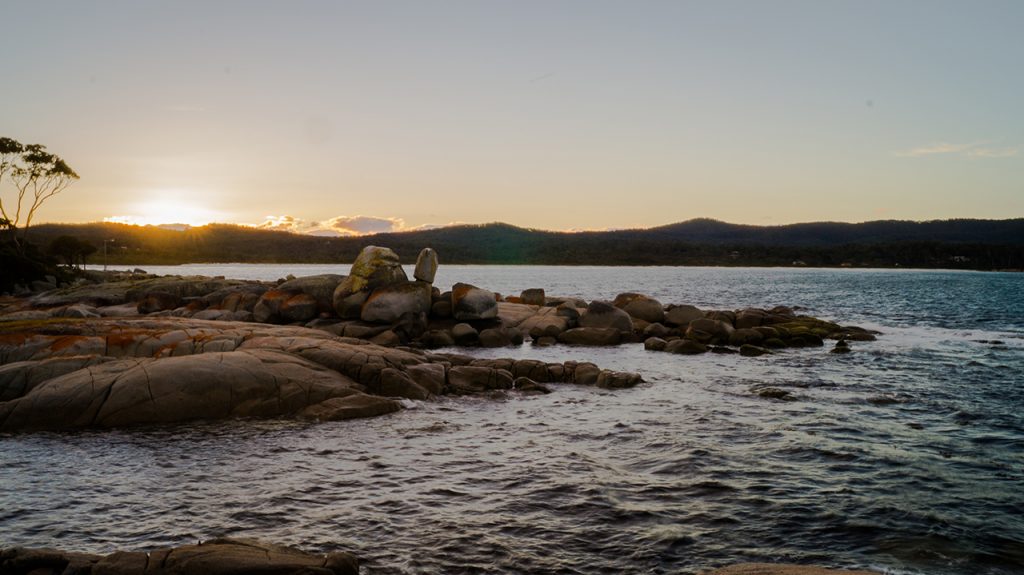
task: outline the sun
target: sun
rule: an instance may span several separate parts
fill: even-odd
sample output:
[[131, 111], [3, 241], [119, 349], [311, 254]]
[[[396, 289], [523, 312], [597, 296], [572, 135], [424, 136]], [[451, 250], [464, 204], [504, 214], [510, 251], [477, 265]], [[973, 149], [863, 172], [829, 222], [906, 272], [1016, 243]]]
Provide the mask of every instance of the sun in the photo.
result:
[[103, 221], [139, 225], [150, 225], [183, 224], [191, 226], [201, 226], [223, 219], [223, 214], [197, 204], [197, 202], [189, 201], [188, 197], [193, 195], [177, 190], [162, 190], [151, 194], [160, 198], [129, 205], [130, 213], [105, 217]]

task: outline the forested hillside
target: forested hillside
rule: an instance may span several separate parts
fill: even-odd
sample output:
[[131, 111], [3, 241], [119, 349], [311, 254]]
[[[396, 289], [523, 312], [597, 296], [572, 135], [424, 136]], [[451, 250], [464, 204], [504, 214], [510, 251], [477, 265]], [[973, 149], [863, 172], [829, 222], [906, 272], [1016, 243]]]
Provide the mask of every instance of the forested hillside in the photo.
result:
[[[700, 219], [650, 229], [568, 233], [525, 229], [501, 223], [457, 226], [424, 231], [332, 238], [217, 224], [178, 230], [107, 223], [85, 224], [48, 224], [32, 227], [30, 240], [42, 246], [65, 234], [101, 247], [107, 239], [108, 262], [124, 264], [207, 262], [350, 262], [365, 245], [384, 245], [396, 250], [404, 261], [413, 261], [419, 250], [427, 245], [436, 249], [445, 263], [512, 264], [613, 265], [846, 266], [988, 269], [1024, 269], [1024, 219], [1002, 220], [951, 220], [927, 222], [880, 221], [857, 224], [823, 222], [777, 226], [750, 226]], [[92, 262], [102, 261], [102, 249], [92, 256]]]

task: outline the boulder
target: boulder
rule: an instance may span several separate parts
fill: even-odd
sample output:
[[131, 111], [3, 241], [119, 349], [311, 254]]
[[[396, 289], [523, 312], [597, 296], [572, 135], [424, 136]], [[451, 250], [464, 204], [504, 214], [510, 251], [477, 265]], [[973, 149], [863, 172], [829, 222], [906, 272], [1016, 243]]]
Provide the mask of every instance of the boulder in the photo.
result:
[[851, 349], [848, 343], [845, 339], [839, 339], [831, 351], [833, 353], [839, 354], [850, 353]]
[[361, 291], [339, 298], [335, 298], [334, 302], [335, 310], [338, 316], [345, 319], [358, 319], [361, 315], [363, 305], [368, 298], [369, 292]]
[[768, 314], [765, 310], [749, 308], [742, 310], [736, 314], [734, 324], [737, 329], [755, 328], [761, 326], [765, 321]]
[[583, 327], [570, 329], [562, 333], [557, 336], [558, 341], [562, 343], [576, 345], [591, 345], [595, 346], [610, 345], [616, 345], [621, 342], [622, 333], [620, 330], [610, 327], [601, 328], [595, 327]]
[[309, 294], [303, 293], [299, 293], [282, 302], [278, 310], [278, 314], [281, 321], [288, 323], [305, 322], [309, 321], [317, 316], [320, 305], [315, 297]]
[[121, 427], [142, 424], [179, 422], [198, 419], [219, 419], [239, 417], [270, 417], [290, 414], [333, 397], [344, 397], [357, 392], [357, 383], [337, 372], [290, 354], [268, 349], [254, 349], [241, 351], [215, 352], [175, 357], [118, 359], [55, 377], [37, 385], [24, 395], [0, 405], [0, 430], [59, 429], [86, 427]]
[[349, 275], [339, 283], [332, 295], [332, 304], [339, 316], [348, 318], [358, 317], [358, 313], [353, 315], [351, 296], [360, 293], [367, 294], [378, 288], [395, 284], [404, 283], [408, 281], [406, 274], [401, 266], [397, 253], [387, 248], [372, 246], [367, 246], [360, 252], [352, 266]]
[[572, 382], [581, 385], [594, 385], [597, 381], [602, 370], [593, 363], [586, 362], [582, 362], [574, 365]]
[[586, 306], [577, 307], [575, 304], [566, 302], [556, 305], [556, 315], [567, 318], [570, 327], [576, 326], [581, 315], [580, 309], [585, 309]]
[[442, 329], [429, 330], [419, 338], [420, 343], [425, 347], [430, 349], [435, 348], [448, 347], [456, 345], [451, 333]]
[[321, 274], [310, 276], [305, 276], [289, 280], [277, 286], [277, 289], [295, 294], [301, 293], [310, 296], [316, 301], [317, 313], [333, 311], [333, 294], [339, 284], [344, 280], [346, 276], [337, 274]]
[[336, 421], [361, 418], [375, 417], [395, 412], [402, 409], [402, 404], [398, 401], [382, 397], [360, 393], [356, 393], [349, 396], [329, 399], [310, 406], [297, 413], [300, 419], [316, 421]]
[[667, 327], [660, 323], [652, 323], [644, 328], [643, 333], [644, 337], [660, 337], [662, 338], [668, 335], [670, 331]]
[[703, 311], [696, 307], [691, 305], [672, 305], [667, 311], [665, 317], [665, 323], [676, 326], [686, 326], [692, 321], [696, 319], [700, 319], [705, 317]]
[[729, 335], [728, 345], [739, 346], [746, 344], [751, 344], [756, 345], [761, 343], [765, 338], [761, 332], [752, 328], [737, 328]]
[[467, 323], [459, 323], [452, 327], [451, 335], [456, 345], [465, 346], [470, 346], [479, 344], [479, 333], [477, 330]]
[[407, 366], [407, 372], [412, 379], [418, 385], [432, 394], [439, 395], [443, 393], [446, 381], [446, 369], [445, 364], [439, 363], [425, 363]]
[[513, 375], [507, 370], [490, 367], [478, 366], [454, 366], [448, 372], [448, 388], [452, 393], [459, 394], [479, 393], [492, 390], [513, 389]]
[[677, 354], [690, 355], [702, 354], [708, 351], [707, 347], [701, 343], [690, 339], [680, 339], [668, 342], [664, 351]]
[[705, 314], [708, 318], [720, 321], [734, 327], [736, 317], [737, 313], [729, 310], [713, 310], [715, 311], [710, 311]]
[[532, 338], [535, 333], [539, 336], [543, 335], [548, 336], [555, 337], [570, 327], [570, 323], [569, 319], [557, 314], [556, 308], [543, 307], [538, 309], [536, 313], [523, 321], [518, 325], [519, 329], [524, 332], [530, 334]]
[[450, 299], [446, 301], [434, 301], [431, 306], [430, 315], [435, 318], [442, 319], [450, 318], [452, 315], [452, 305]]
[[644, 349], [652, 351], [664, 351], [667, 346], [668, 342], [666, 340], [656, 337], [650, 337], [644, 341]]
[[461, 321], [479, 320], [496, 318], [498, 314], [497, 299], [493, 292], [476, 287], [469, 284], [458, 283], [453, 286], [452, 293], [452, 314], [455, 319]]
[[155, 291], [146, 293], [138, 302], [136, 307], [138, 314], [147, 314], [162, 311], [175, 309], [181, 305], [181, 297], [175, 294], [164, 292]]
[[[497, 302], [498, 318], [501, 322], [503, 326], [510, 327], [520, 326], [525, 321], [537, 314], [540, 310], [535, 306], [518, 303], [514, 303], [503, 301]], [[549, 310], [551, 308], [544, 308]]]
[[432, 284], [434, 281], [439, 264], [437, 254], [433, 249], [428, 247], [421, 250], [417, 258], [414, 270], [414, 279]]
[[686, 331], [686, 337], [704, 344], [711, 343], [727, 343], [734, 329], [731, 325], [723, 321], [707, 318], [699, 318], [691, 321]]
[[627, 313], [632, 317], [638, 319], [651, 323], [659, 323], [665, 321], [665, 315], [664, 308], [660, 302], [643, 294], [629, 293], [624, 293], [617, 296], [613, 302], [614, 305]]
[[363, 321], [370, 322], [392, 323], [396, 322], [405, 314], [428, 314], [431, 309], [431, 284], [420, 281], [414, 281], [384, 286], [376, 289], [368, 296], [362, 307], [360, 317]]
[[546, 302], [545, 290], [541, 288], [530, 288], [522, 291], [520, 297], [522, 304], [544, 306]]
[[513, 388], [523, 393], [546, 394], [551, 393], [551, 389], [546, 386], [527, 377], [517, 377], [513, 382]]
[[643, 381], [639, 374], [628, 372], [620, 372], [608, 370], [602, 370], [598, 376], [595, 385], [600, 388], [609, 389], [615, 389], [630, 388], [635, 386]]
[[513, 327], [501, 327], [499, 328], [491, 328], [483, 330], [479, 334], [479, 342], [482, 347], [502, 347], [512, 345], [519, 345], [523, 343], [523, 337], [521, 331]]
[[611, 328], [616, 329], [621, 332], [633, 332], [633, 326], [632, 320], [628, 313], [605, 301], [595, 300], [588, 305], [586, 311], [581, 316], [578, 323], [581, 328]]
[[281, 323], [280, 310], [282, 305], [294, 295], [290, 292], [275, 289], [271, 289], [264, 293], [253, 308], [253, 313], [255, 321], [262, 323]]
[[767, 354], [769, 351], [762, 347], [757, 346], [750, 344], [742, 344], [739, 349], [739, 355], [747, 357], [755, 357]]
[[386, 347], [394, 347], [403, 343], [400, 336], [394, 331], [390, 329], [387, 329], [370, 338], [370, 342], [374, 344]]
[[412, 377], [405, 371], [393, 368], [385, 368], [381, 373], [379, 384], [369, 387], [369, 390], [376, 395], [420, 400], [424, 400], [428, 398], [430, 394], [428, 390], [416, 383]]

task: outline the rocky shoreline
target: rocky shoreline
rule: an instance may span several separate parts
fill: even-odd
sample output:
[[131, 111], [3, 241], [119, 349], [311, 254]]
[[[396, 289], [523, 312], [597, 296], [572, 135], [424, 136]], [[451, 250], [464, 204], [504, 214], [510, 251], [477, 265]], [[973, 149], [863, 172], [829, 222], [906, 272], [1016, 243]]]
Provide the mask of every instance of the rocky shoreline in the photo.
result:
[[[172, 548], [163, 548], [147, 552], [118, 551], [104, 556], [84, 553], [68, 552], [45, 548], [16, 548], [0, 549], [0, 573], [11, 575], [236, 575], [255, 573], [262, 575], [358, 575], [359, 563], [355, 556], [346, 552], [334, 552], [323, 555], [312, 554], [297, 549], [249, 540], [224, 538]], [[878, 575], [872, 572], [827, 569], [819, 567], [785, 564], [760, 564], [746, 563], [703, 572], [702, 575]]]
[[436, 348], [516, 346], [529, 339], [533, 345], [617, 345], [642, 342], [646, 350], [679, 354], [724, 353], [758, 357], [783, 348], [822, 347], [826, 338], [838, 341], [830, 352], [849, 353], [849, 341], [873, 341], [875, 333], [798, 314], [792, 309], [701, 310], [691, 305], [667, 305], [639, 293], [623, 293], [608, 302], [549, 297], [538, 287], [507, 297], [461, 282], [445, 293], [432, 285], [438, 266], [437, 254], [427, 247], [417, 260], [413, 281], [408, 279], [394, 251], [369, 245], [346, 274], [284, 279], [274, 284], [216, 278], [124, 274], [99, 283], [82, 283], [24, 298], [9, 299], [0, 310], [0, 431], [51, 430], [175, 423], [182, 421], [253, 417], [285, 417], [321, 421], [382, 415], [402, 409], [402, 400], [426, 400], [433, 396], [515, 392], [548, 393], [550, 384], [565, 383], [624, 389], [642, 382], [640, 374], [613, 372], [589, 363], [476, 358], [462, 354], [432, 352]]
[[503, 295], [460, 282], [445, 292], [432, 284], [439, 264], [437, 254], [427, 247], [418, 255], [413, 280], [409, 280], [396, 254], [388, 248], [367, 246], [352, 265], [348, 275], [328, 274], [263, 282], [203, 277], [153, 276], [141, 271], [108, 275], [102, 280], [47, 290], [27, 298], [10, 298], [0, 309], [0, 322], [69, 318], [130, 317], [172, 317], [214, 321], [247, 322], [308, 327], [385, 346], [406, 346], [427, 349], [456, 346], [504, 347], [529, 341], [535, 345], [611, 345], [644, 342], [647, 349], [685, 354], [746, 351], [745, 355], [760, 355], [773, 349], [822, 346], [827, 339], [850, 342], [875, 340], [875, 333], [858, 327], [840, 325], [801, 314], [785, 305], [770, 309], [702, 310], [688, 304], [665, 304], [641, 293], [622, 293], [607, 301], [548, 296], [542, 288], [526, 289], [518, 295]]
[[[590, 385], [608, 389], [630, 388], [644, 381], [640, 374], [606, 370], [590, 362], [484, 359], [452, 351], [457, 347], [553, 346], [637, 344], [653, 352], [696, 354], [709, 352], [756, 356], [787, 348], [823, 347], [826, 339], [837, 340], [830, 352], [848, 353], [851, 341], [875, 340], [874, 332], [798, 314], [794, 309], [701, 310], [686, 304], [664, 304], [639, 293], [620, 294], [609, 302], [547, 296], [539, 287], [506, 297], [476, 286], [458, 283], [445, 293], [432, 284], [439, 260], [429, 247], [420, 254], [413, 280], [408, 279], [393, 251], [371, 246], [364, 249], [347, 275], [333, 274], [260, 282], [201, 277], [153, 276], [140, 271], [109, 275], [105, 280], [49, 289], [28, 297], [0, 297], [0, 433], [122, 427], [237, 418], [290, 418], [315, 422], [381, 416], [436, 396], [477, 394], [492, 395], [549, 393], [560, 384]], [[131, 573], [358, 573], [358, 561], [347, 552], [320, 556], [264, 543], [226, 539], [147, 553], [119, 552], [104, 556], [17, 547], [0, 551], [0, 573], [126, 574]], [[799, 566], [745, 564], [711, 572], [716, 575], [814, 575], [839, 572]]]

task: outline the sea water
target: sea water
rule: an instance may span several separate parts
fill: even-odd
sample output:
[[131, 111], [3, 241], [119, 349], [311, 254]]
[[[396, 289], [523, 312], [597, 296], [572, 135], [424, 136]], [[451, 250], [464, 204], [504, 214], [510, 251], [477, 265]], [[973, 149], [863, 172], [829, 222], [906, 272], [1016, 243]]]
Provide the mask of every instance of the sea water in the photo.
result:
[[[410, 404], [411, 409], [380, 418], [318, 424], [277, 421], [235, 421], [125, 430], [0, 435], [0, 545], [48, 546], [81, 551], [143, 550], [223, 536], [252, 537], [317, 551], [350, 550], [363, 560], [363, 573], [688, 573], [741, 561], [783, 561], [904, 573], [1001, 575], [1024, 572], [1024, 275], [976, 272], [642, 267], [442, 266], [436, 282], [443, 289], [459, 280], [507, 294], [542, 286], [549, 294], [606, 300], [625, 290], [645, 293], [663, 301], [716, 309], [789, 305], [809, 314], [882, 331], [877, 342], [853, 342], [853, 354], [835, 355], [826, 348], [794, 349], [756, 358], [712, 354], [684, 356], [645, 351], [639, 343], [609, 348], [531, 347], [460, 351], [480, 356], [592, 361], [604, 367], [640, 372], [647, 382], [633, 389], [612, 391], [556, 384], [551, 395], [447, 398]], [[146, 271], [265, 279], [346, 271], [346, 266], [208, 264], [203, 266], [143, 267]], [[767, 386], [789, 392], [785, 400], [760, 395]]]

